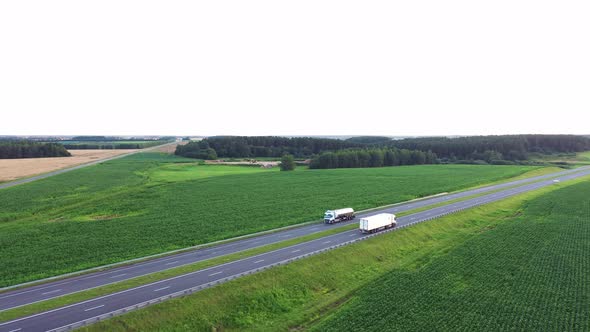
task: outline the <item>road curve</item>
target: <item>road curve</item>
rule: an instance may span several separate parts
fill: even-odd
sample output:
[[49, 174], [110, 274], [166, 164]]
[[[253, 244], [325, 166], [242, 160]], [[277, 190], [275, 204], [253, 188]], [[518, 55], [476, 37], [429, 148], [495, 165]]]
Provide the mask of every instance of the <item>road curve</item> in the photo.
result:
[[86, 167], [109, 161], [125, 157], [134, 154], [142, 152], [146, 152], [151, 150], [176, 143], [177, 142], [172, 142], [144, 149], [140, 149], [136, 151], [108, 158], [102, 159], [79, 165], [67, 168], [57, 170], [26, 178], [12, 181], [0, 184], [0, 189], [12, 187], [18, 185], [35, 181], [53, 176]]
[[[17, 290], [0, 293], [0, 311], [6, 310], [71, 294], [122, 281], [206, 260], [300, 237], [348, 225], [352, 222], [344, 222], [339, 224], [329, 225], [320, 223], [303, 226], [217, 245], [202, 249], [198, 249], [144, 261], [130, 265], [107, 269], [103, 271], [86, 274], [23, 288]], [[588, 167], [575, 169], [494, 185], [426, 199], [399, 204], [395, 206], [359, 214], [359, 218], [381, 212], [398, 213], [475, 195], [542, 180], [590, 170], [590, 166]]]
[[[350, 230], [265, 253], [152, 283], [52, 310], [0, 324], [0, 331], [60, 331], [72, 329], [168, 299], [188, 294], [249, 274], [274, 266], [283, 264], [318, 253], [369, 238], [383, 233], [364, 235], [355, 230]], [[548, 179], [500, 191], [408, 215], [398, 219], [398, 227], [392, 231], [421, 222], [433, 219], [470, 208], [541, 188], [554, 185], [554, 179]], [[586, 169], [578, 172], [567, 172], [557, 178], [561, 182], [589, 175], [590, 170]]]

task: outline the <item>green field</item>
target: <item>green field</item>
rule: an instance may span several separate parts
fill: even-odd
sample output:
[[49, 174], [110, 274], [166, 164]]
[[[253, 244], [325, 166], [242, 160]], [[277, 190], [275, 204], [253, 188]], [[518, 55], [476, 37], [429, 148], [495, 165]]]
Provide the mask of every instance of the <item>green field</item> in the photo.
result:
[[446, 255], [437, 259], [423, 269], [416, 271], [391, 271], [378, 280], [365, 286], [349, 303], [317, 327], [316, 331], [396, 330], [400, 331], [421, 330], [456, 330], [487, 331], [506, 330], [535, 331], [587, 331], [590, 327], [590, 260], [587, 255], [590, 250], [590, 181], [542, 197], [528, 204], [522, 215], [514, 218], [513, 222], [502, 225], [455, 248]]
[[495, 181], [518, 175], [536, 168], [519, 166], [430, 165], [370, 169], [300, 170], [293, 172], [282, 172], [249, 167], [195, 165], [194, 160], [154, 153], [143, 153], [85, 168], [31, 183], [0, 190], [0, 287], [125, 260], [316, 219], [328, 208], [351, 206], [358, 210], [384, 205], [446, 191], [451, 191]]
[[530, 331], [587, 331], [590, 327], [590, 261], [587, 255], [590, 249], [590, 178], [572, 183], [564, 183], [413, 226], [240, 279], [181, 298], [172, 300], [90, 326], [85, 331], [287, 331], [311, 330], [318, 331], [492, 331], [507, 330]]

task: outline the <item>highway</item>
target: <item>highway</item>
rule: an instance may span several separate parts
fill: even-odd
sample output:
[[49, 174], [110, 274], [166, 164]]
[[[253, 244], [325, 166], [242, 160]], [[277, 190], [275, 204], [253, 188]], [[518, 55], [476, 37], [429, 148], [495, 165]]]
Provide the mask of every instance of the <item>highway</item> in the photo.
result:
[[[74, 304], [0, 324], [0, 331], [60, 331], [82, 326], [106, 318], [171, 298], [188, 294], [227, 281], [274, 266], [286, 263], [318, 253], [372, 237], [383, 233], [364, 235], [355, 230], [351, 230], [250, 257], [130, 289]], [[398, 227], [389, 231], [394, 231], [417, 223], [437, 218], [449, 214], [555, 184], [553, 177], [560, 175], [556, 178], [561, 182], [590, 175], [590, 169], [586, 167], [541, 177], [540, 181], [531, 180], [523, 182], [519, 181], [503, 184], [489, 191], [505, 188], [504, 190], [437, 207], [398, 218]], [[453, 196], [461, 193], [434, 198], [430, 200], [442, 199], [449, 200], [458, 198]], [[405, 208], [400, 205], [383, 211], [392, 211], [396, 209]], [[425, 204], [426, 200], [408, 204]], [[197, 251], [190, 253], [195, 256], [201, 255]], [[484, 190], [477, 193], [486, 192], [483, 187], [473, 191]], [[305, 227], [322, 227], [318, 224]], [[409, 209], [421, 207], [416, 205]], [[376, 214], [376, 210], [368, 214]], [[512, 188], [516, 184], [522, 185]]]
[[160, 148], [167, 145], [175, 144], [177, 142], [168, 143], [144, 149], [140, 149], [136, 151], [120, 155], [95, 161], [71, 167], [57, 170], [26, 178], [16, 180], [0, 184], [0, 189], [12, 187], [18, 185], [35, 181], [53, 176], [86, 167], [109, 161], [122, 158], [130, 155], [142, 152], [146, 152], [155, 149]]
[[[357, 221], [352, 221], [329, 225], [318, 223], [225, 243], [206, 248], [193, 250], [140, 262], [130, 265], [107, 269], [103, 271], [80, 275], [11, 291], [0, 293], [0, 311], [6, 310], [67, 295], [126, 280], [206, 260], [300, 237], [355, 223]], [[398, 213], [475, 195], [506, 188], [583, 171], [590, 168], [588, 167], [575, 169], [509, 182], [421, 200], [404, 203], [390, 207], [365, 213], [359, 213], [358, 217], [367, 216], [381, 212]]]

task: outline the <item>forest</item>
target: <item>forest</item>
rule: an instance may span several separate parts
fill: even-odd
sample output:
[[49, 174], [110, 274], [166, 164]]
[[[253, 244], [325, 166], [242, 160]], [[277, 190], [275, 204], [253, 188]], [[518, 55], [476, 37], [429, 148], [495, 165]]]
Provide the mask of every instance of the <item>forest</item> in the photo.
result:
[[67, 157], [71, 155], [64, 146], [56, 143], [43, 143], [27, 141], [0, 141], [0, 159], [34, 158], [53, 157]]
[[390, 148], [383, 149], [376, 148], [372, 149], [361, 149], [345, 150], [334, 152], [325, 152], [313, 158], [310, 164], [310, 168], [315, 169], [342, 168], [359, 168], [372, 167], [395, 166], [410, 165], [433, 164], [438, 162], [437, 155], [429, 151], [425, 152], [413, 150]]
[[[209, 159], [204, 156], [213, 156], [211, 149], [215, 151], [215, 158], [238, 158], [261, 157], [274, 157], [279, 158], [286, 154], [290, 154], [297, 158], [308, 158], [325, 151], [336, 151], [349, 148], [358, 148], [363, 147], [363, 145], [341, 140], [304, 137], [297, 137], [293, 138], [270, 136], [255, 136], [251, 137], [239, 136], [214, 136], [198, 142], [191, 142], [183, 146], [177, 146], [176, 155], [204, 159]], [[199, 158], [194, 156], [199, 154]]]
[[539, 153], [544, 154], [578, 152], [590, 150], [590, 138], [582, 136], [570, 135], [500, 135], [498, 136], [471, 136], [450, 138], [446, 137], [425, 137], [394, 140], [383, 137], [357, 137], [349, 139], [350, 142], [372, 146], [389, 146], [404, 149], [425, 151], [432, 151], [444, 162], [452, 162], [463, 163], [476, 160], [499, 164], [503, 161], [526, 161], [531, 153]]
[[[177, 147], [176, 155], [200, 159], [269, 157], [279, 158], [285, 154], [290, 154], [299, 159], [312, 159], [312, 168], [370, 167], [420, 164], [441, 163], [476, 164], [517, 164], [530, 163], [529, 158], [533, 154], [570, 153], [590, 150], [590, 138], [576, 135], [505, 135], [499, 136], [431, 137], [396, 139], [383, 136], [357, 136], [345, 140], [304, 137], [293, 138], [269, 136], [250, 137], [236, 136], [216, 136]], [[367, 159], [372, 153], [373, 159]]]

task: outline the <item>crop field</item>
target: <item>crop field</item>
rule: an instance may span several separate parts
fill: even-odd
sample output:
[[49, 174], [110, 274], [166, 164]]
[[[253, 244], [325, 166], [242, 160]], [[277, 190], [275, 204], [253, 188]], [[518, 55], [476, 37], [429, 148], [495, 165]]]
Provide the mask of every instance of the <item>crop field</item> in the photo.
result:
[[504, 224], [495, 229], [467, 242], [418, 271], [391, 271], [378, 280], [366, 286], [343, 308], [317, 327], [316, 331], [396, 330], [400, 331], [419, 330], [457, 330], [486, 331], [509, 330], [532, 331], [587, 331], [590, 327], [590, 259], [588, 255], [590, 248], [590, 181], [560, 190], [533, 201], [527, 206], [522, 215], [514, 218], [514, 222]]
[[185, 297], [172, 300], [90, 326], [84, 331], [179, 331], [183, 330], [200, 331], [425, 331], [456, 330], [465, 331], [496, 330], [550, 331], [587, 330], [590, 326], [590, 310], [588, 294], [590, 263], [586, 254], [589, 248], [590, 178], [546, 188], [430, 221], [242, 278]]
[[427, 195], [479, 185], [515, 176], [537, 168], [516, 166], [432, 165], [367, 169], [308, 170], [302, 168], [292, 173], [249, 167], [199, 165], [193, 160], [160, 153], [142, 153], [0, 191], [0, 254], [2, 258], [0, 270], [0, 286], [4, 286], [208, 242], [317, 219], [328, 208], [351, 206], [359, 210], [393, 203]]
[[112, 157], [123, 154], [129, 153], [136, 150], [116, 149], [118, 150], [74, 150], [70, 151], [71, 157], [30, 158], [14, 159], [0, 159], [0, 182], [10, 181], [24, 177], [27, 177], [60, 169], [74, 166]]

